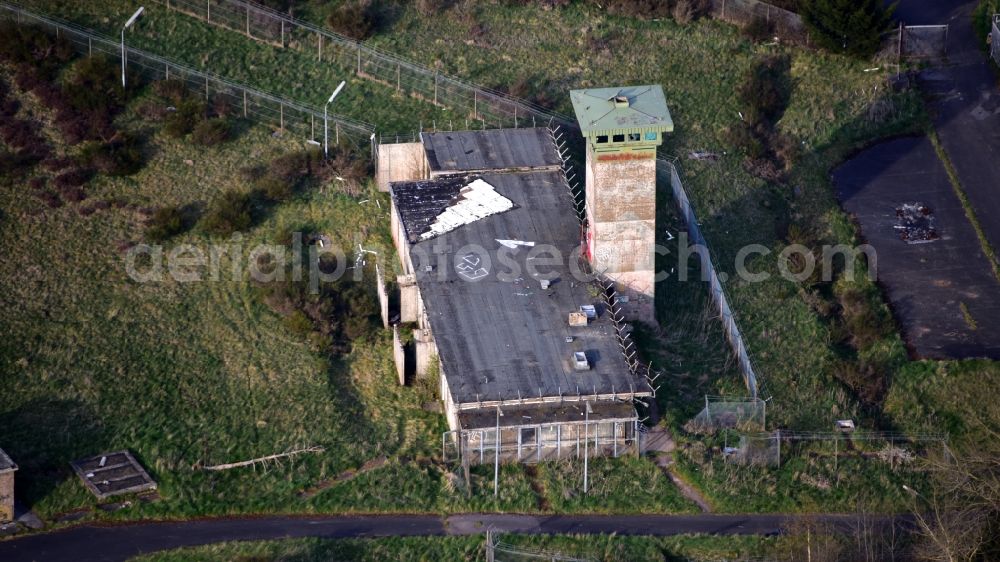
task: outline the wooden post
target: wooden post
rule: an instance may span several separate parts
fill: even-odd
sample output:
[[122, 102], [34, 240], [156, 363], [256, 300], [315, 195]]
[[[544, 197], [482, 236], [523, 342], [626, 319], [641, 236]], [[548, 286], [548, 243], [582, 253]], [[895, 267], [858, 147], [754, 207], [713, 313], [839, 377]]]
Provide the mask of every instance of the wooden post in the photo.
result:
[[359, 41], [358, 45], [357, 54], [357, 75], [361, 75], [362, 71], [361, 56], [361, 44]]
[[315, 140], [315, 115], [311, 115], [311, 134], [310, 138]]
[[211, 20], [211, 11], [210, 6], [211, 0], [206, 0], [206, 21], [210, 22]]
[[283, 103], [279, 103], [280, 121], [280, 129], [283, 133], [284, 132], [284, 128], [283, 107]]
[[245, 89], [243, 91], [243, 114], [245, 119], [248, 115], [248, 110], [247, 93]]
[[433, 103], [438, 106], [438, 74], [439, 73], [435, 72], [434, 79], [434, 99]]
[[721, 19], [725, 20], [726, 14], [726, 0], [723, 0], [722, 3], [722, 12]]
[[168, 80], [170, 79], [169, 72], [169, 63], [165, 63], [165, 79]]
[[401, 88], [401, 64], [397, 64], [397, 93], [400, 92]]
[[246, 12], [246, 32], [247, 36], [252, 38], [251, 32], [250, 29], [250, 7], [251, 6], [247, 5]]
[[335, 122], [335, 141], [338, 147], [340, 143], [339, 138], [339, 122]]
[[474, 120], [478, 119], [478, 90], [473, 89], [474, 97], [474, 109], [473, 118]]
[[209, 85], [209, 78], [206, 74], [205, 81], [205, 89], [206, 101], [210, 100]]
[[318, 58], [321, 62], [322, 58], [322, 55], [323, 37], [321, 34], [317, 34], [318, 36]]
[[280, 25], [281, 33], [280, 38], [282, 49], [285, 45], [285, 31], [284, 20], [280, 20]]

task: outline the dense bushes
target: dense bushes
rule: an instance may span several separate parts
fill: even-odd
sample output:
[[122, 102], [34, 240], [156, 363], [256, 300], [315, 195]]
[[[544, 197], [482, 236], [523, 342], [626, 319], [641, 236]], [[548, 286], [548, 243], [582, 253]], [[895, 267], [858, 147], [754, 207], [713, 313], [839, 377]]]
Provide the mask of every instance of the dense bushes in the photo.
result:
[[790, 165], [796, 154], [795, 144], [775, 128], [790, 100], [792, 84], [789, 75], [789, 58], [782, 56], [769, 56], [758, 61], [748, 72], [738, 90], [739, 100], [741, 104], [743, 121], [729, 130], [727, 139], [746, 156], [748, 170], [762, 178], [772, 181], [782, 181], [784, 172]]
[[253, 225], [255, 203], [253, 197], [249, 194], [233, 190], [226, 190], [214, 201], [202, 220], [202, 228], [208, 233], [221, 236], [227, 236], [233, 233], [249, 229]]
[[367, 39], [375, 31], [377, 20], [377, 10], [372, 0], [348, 0], [338, 6], [333, 7], [327, 15], [326, 22], [331, 29], [343, 35], [359, 40]]
[[889, 29], [894, 5], [887, 8], [882, 0], [814, 0], [802, 3], [801, 14], [809, 31], [810, 37], [816, 45], [833, 52], [843, 53], [860, 58], [869, 58], [875, 54], [881, 45], [881, 34]]
[[107, 142], [89, 142], [82, 147], [80, 153], [80, 162], [84, 165], [92, 168], [105, 175], [112, 176], [125, 176], [134, 175], [144, 167], [144, 157], [141, 145], [141, 139], [134, 135], [126, 133], [120, 133]]
[[149, 219], [146, 225], [146, 238], [152, 242], [163, 242], [181, 233], [186, 230], [185, 218], [181, 208], [176, 206], [159, 208]]
[[226, 142], [231, 137], [232, 128], [230, 124], [226, 119], [220, 118], [212, 118], [198, 123], [194, 128], [192, 132], [192, 141], [196, 144], [203, 146], [214, 146]]
[[164, 125], [164, 133], [168, 136], [175, 138], [181, 138], [191, 133], [199, 123], [205, 119], [206, 109], [205, 104], [199, 100], [193, 99], [187, 99], [178, 103], [174, 111], [168, 113]]
[[[301, 335], [308, 335], [314, 344], [328, 352], [338, 354], [348, 351], [350, 341], [369, 336], [377, 328], [378, 312], [374, 295], [364, 286], [350, 279], [342, 278], [332, 283], [320, 283], [318, 291], [312, 290], [306, 280], [295, 281], [292, 275], [286, 274], [285, 281], [262, 284], [258, 288], [260, 297], [267, 306], [283, 317], [283, 323], [292, 331]], [[320, 262], [321, 271], [330, 272], [336, 270], [337, 265], [332, 259], [328, 258]]]

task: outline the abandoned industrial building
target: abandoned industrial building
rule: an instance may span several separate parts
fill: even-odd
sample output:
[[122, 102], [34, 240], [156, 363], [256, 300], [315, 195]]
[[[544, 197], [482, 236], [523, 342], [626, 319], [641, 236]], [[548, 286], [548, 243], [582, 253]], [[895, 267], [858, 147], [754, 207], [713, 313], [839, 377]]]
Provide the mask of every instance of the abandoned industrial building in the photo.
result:
[[[379, 185], [392, 193], [391, 230], [403, 272], [398, 277], [401, 323], [412, 326], [416, 376], [424, 376], [437, 357], [441, 396], [450, 430], [443, 438], [447, 456], [469, 462], [493, 462], [495, 457], [528, 462], [584, 455], [618, 455], [638, 452], [639, 419], [635, 405], [655, 394], [644, 369], [638, 366], [626, 319], [652, 317], [655, 202], [655, 150], [672, 124], [660, 86], [572, 91], [572, 98], [586, 143], [586, 218], [576, 212], [580, 203], [566, 175], [570, 171], [556, 130], [541, 128], [422, 133], [418, 142], [379, 145]], [[398, 369], [403, 372], [404, 353], [397, 352]]]
[[0, 523], [5, 523], [13, 520], [15, 514], [14, 505], [15, 497], [14, 493], [15, 477], [15, 473], [19, 468], [4, 451], [0, 448]]

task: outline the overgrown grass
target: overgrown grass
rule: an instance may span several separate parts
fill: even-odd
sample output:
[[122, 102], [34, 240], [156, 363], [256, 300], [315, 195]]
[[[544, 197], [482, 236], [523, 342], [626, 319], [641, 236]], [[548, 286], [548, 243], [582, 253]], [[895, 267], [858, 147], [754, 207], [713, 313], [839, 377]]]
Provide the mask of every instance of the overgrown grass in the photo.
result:
[[[439, 15], [423, 17], [408, 3], [371, 43], [485, 85], [502, 88], [530, 77], [530, 94], [551, 100], [557, 110], [570, 114], [568, 88], [635, 83], [662, 83], [677, 127], [663, 151], [680, 159], [681, 174], [721, 270], [730, 276], [726, 288], [772, 400], [769, 404], [770, 425], [807, 429], [829, 429], [833, 419], [854, 418], [864, 427], [887, 423], [878, 405], [865, 405], [835, 376], [843, 363], [876, 359], [891, 370], [908, 363], [905, 346], [897, 334], [881, 335], [861, 349], [846, 349], [836, 342], [837, 323], [815, 309], [807, 291], [778, 277], [776, 256], [791, 224], [808, 229], [817, 243], [855, 243], [856, 229], [836, 204], [829, 182], [830, 168], [879, 137], [922, 131], [926, 120], [919, 97], [913, 92], [895, 94], [885, 89], [883, 71], [866, 72], [871, 65], [831, 55], [773, 45], [752, 45], [730, 26], [709, 20], [684, 27], [669, 21], [639, 21], [607, 15], [590, 3], [574, 3], [567, 9], [547, 11], [504, 3], [463, 2]], [[321, 104], [330, 86], [352, 73], [299, 52], [274, 48], [155, 6], [130, 38], [130, 44], [290, 97]], [[661, 327], [640, 334], [645, 352], [665, 375], [658, 398], [675, 430], [698, 410], [701, 394], [742, 394], [741, 386], [702, 286], [669, 278], [657, 288]], [[799, 147], [784, 184], [769, 183], [753, 176], [729, 144], [725, 132], [741, 121], [737, 93], [742, 76], [755, 60], [768, 55], [788, 55], [792, 90], [788, 106], [774, 128]], [[384, 87], [355, 78], [336, 105], [339, 112], [374, 123], [382, 130], [406, 130], [456, 117], [417, 100], [396, 97]], [[116, 0], [99, 6], [61, 0], [32, 0], [29, 4], [111, 33], [135, 6]], [[749, 284], [734, 277], [736, 252], [747, 243], [761, 243], [774, 253], [750, 261], [750, 270], [771, 273], [770, 281]], [[678, 228], [662, 185], [658, 239], [665, 239], [664, 226], [676, 234]], [[316, 221], [347, 232], [358, 223], [323, 208]], [[808, 504], [792, 487], [769, 508], [789, 509]], [[733, 508], [740, 504], [724, 499], [744, 488], [712, 489], [723, 482], [694, 478]], [[365, 367], [389, 365], [379, 346], [361, 351]], [[878, 484], [881, 473], [876, 469], [845, 489], [861, 494], [864, 482]], [[834, 506], [849, 505], [849, 495], [819, 494], [816, 500]], [[423, 468], [405, 467], [410, 474], [442, 481], [448, 477]], [[692, 150], [718, 153], [718, 160], [686, 160]], [[870, 280], [858, 278], [857, 289], [867, 295], [878, 294]], [[512, 489], [530, 489], [526, 476], [513, 474]], [[374, 399], [363, 405], [376, 413], [391, 408]], [[878, 103], [891, 110], [876, 119], [869, 110]], [[767, 477], [775, 482], [795, 477], [783, 470]], [[432, 505], [414, 495], [402, 505]], [[362, 231], [380, 232], [385, 227], [375, 220]], [[671, 255], [666, 267], [688, 268]], [[320, 211], [310, 196], [298, 204]], [[870, 305], [887, 314], [884, 304], [874, 299]], [[523, 498], [511, 499], [510, 506], [525, 506]], [[995, 364], [987, 363], [983, 372], [996, 372]], [[366, 391], [393, 392], [376, 385]], [[350, 373], [358, 366], [349, 357]], [[351, 502], [336, 500], [337, 509]]]
[[[484, 536], [463, 537], [428, 537], [361, 539], [290, 539], [281, 541], [230, 543], [150, 554], [134, 559], [143, 562], [206, 561], [243, 559], [264, 561], [293, 560], [304, 562], [335, 560], [348, 560], [372, 562], [423, 560], [485, 560]], [[772, 551], [782, 541], [776, 538], [687, 536], [669, 537], [572, 536], [503, 535], [503, 542], [516, 548], [534, 549], [607, 562], [630, 562], [690, 559], [734, 559], [760, 555]]]

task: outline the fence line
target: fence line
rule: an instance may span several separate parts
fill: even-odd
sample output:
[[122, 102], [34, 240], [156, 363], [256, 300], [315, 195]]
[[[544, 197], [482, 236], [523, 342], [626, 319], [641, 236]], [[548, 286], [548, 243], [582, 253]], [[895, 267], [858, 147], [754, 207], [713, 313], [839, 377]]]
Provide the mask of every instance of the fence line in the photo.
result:
[[745, 26], [757, 20], [765, 21], [778, 36], [791, 42], [809, 45], [808, 32], [800, 14], [757, 0], [710, 0], [710, 14], [717, 19], [741, 26]]
[[[323, 111], [305, 104], [277, 97], [271, 94], [175, 63], [167, 59], [130, 47], [126, 46], [126, 62], [131, 72], [137, 72], [151, 79], [176, 79], [182, 81], [193, 92], [205, 96], [206, 100], [222, 99], [229, 103], [246, 118], [255, 120], [313, 141], [322, 137], [324, 129]], [[58, 36], [66, 39], [79, 51], [89, 55], [102, 54], [114, 60], [121, 60], [121, 43], [99, 35], [90, 30], [51, 17], [39, 15], [13, 4], [0, 2], [0, 18], [13, 21], [20, 25], [33, 24], [52, 31]], [[367, 146], [375, 129], [372, 125], [331, 113], [329, 117], [330, 138], [336, 142], [347, 141], [357, 146]]]
[[992, 58], [996, 64], [1000, 65], [1000, 14], [994, 14], [992, 20], [992, 24], [990, 40], [990, 49]]
[[521, 99], [470, 83], [303, 21], [253, 2], [241, 0], [155, 0], [168, 8], [240, 33], [253, 39], [281, 47], [316, 53], [318, 60], [332, 62], [350, 70], [357, 76], [394, 88], [397, 92], [449, 109], [491, 128], [524, 126], [529, 119], [540, 126], [554, 122], [572, 126], [576, 123], [566, 116]]
[[[729, 300], [709, 251], [704, 257], [703, 269], [707, 265], [712, 300], [716, 304], [726, 337], [738, 362], [748, 391], [753, 399], [768, 399], [761, 396], [765, 393], [759, 377], [759, 371], [745, 342], [738, 324], [736, 315], [729, 304]], [[676, 168], [672, 162], [661, 157], [657, 161], [669, 171], [671, 189], [675, 203], [679, 209], [688, 231], [692, 243], [709, 249], [707, 241], [703, 235], [693, 208], [684, 189]]]

